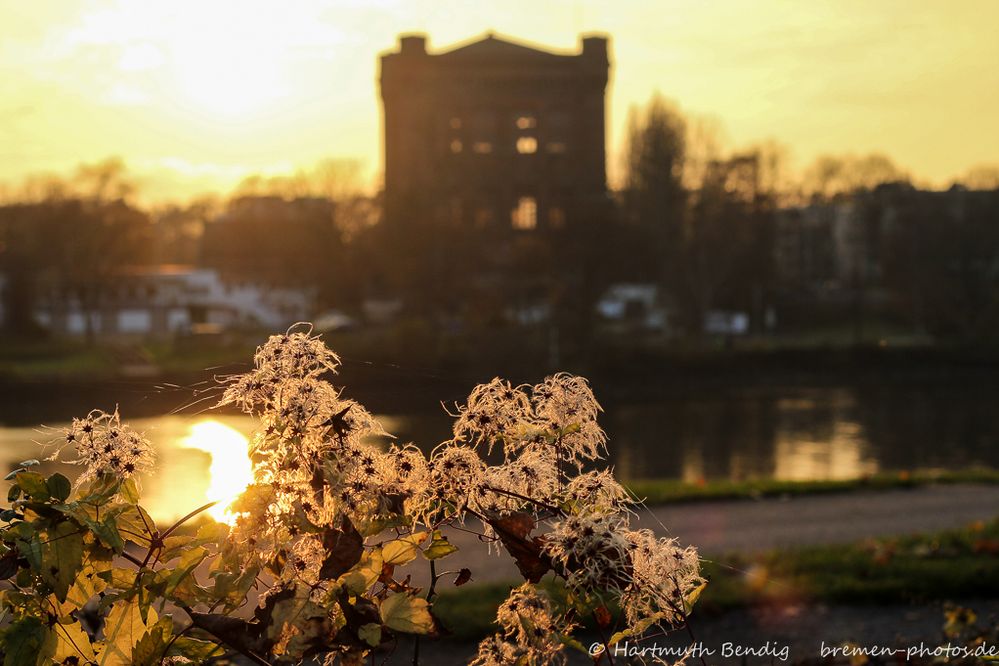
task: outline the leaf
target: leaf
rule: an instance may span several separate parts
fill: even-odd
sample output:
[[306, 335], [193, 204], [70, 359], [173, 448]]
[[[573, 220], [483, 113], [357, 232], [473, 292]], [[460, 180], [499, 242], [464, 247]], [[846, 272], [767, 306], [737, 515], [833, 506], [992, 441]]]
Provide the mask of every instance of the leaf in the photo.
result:
[[189, 615], [192, 621], [193, 625], [217, 637], [228, 646], [234, 649], [245, 652], [253, 652], [259, 649], [259, 627], [252, 625], [245, 620], [229, 616], [191, 611]]
[[65, 603], [78, 609], [83, 607], [92, 597], [107, 588], [107, 583], [99, 574], [111, 570], [111, 562], [110, 557], [104, 557], [90, 549], [85, 556], [82, 566], [67, 594]]
[[419, 546], [430, 534], [426, 532], [419, 532], [390, 541], [384, 544], [382, 548], [383, 563], [386, 565], [397, 566], [403, 565], [415, 559], [419, 553]]
[[46, 484], [49, 495], [61, 502], [65, 502], [71, 494], [72, 487], [70, 481], [63, 475], [59, 473], [54, 473], [46, 482]]
[[119, 494], [122, 499], [129, 504], [134, 505], [138, 503], [140, 496], [136, 481], [132, 476], [123, 481], [119, 489]]
[[[113, 605], [105, 624], [105, 648], [100, 657], [99, 662], [100, 666], [131, 666], [134, 648], [147, 631], [147, 625], [143, 623], [137, 598], [133, 597], [126, 600], [120, 600]], [[157, 616], [155, 610], [149, 609], [149, 621], [155, 624]]]
[[462, 568], [459, 572], [457, 577], [454, 579], [453, 584], [455, 587], [461, 586], [467, 583], [471, 580], [472, 574], [471, 570], [468, 568]]
[[381, 643], [381, 626], [376, 623], [369, 623], [361, 626], [358, 630], [358, 637], [372, 647], [378, 647]]
[[56, 638], [51, 632], [38, 618], [28, 617], [13, 624], [2, 633], [2, 642], [4, 657], [3, 666], [25, 666], [38, 665], [50, 663], [50, 658], [56, 648]]
[[356, 565], [363, 554], [363, 539], [348, 518], [344, 517], [341, 529], [327, 528], [323, 530], [323, 544], [326, 554], [319, 571], [320, 578], [328, 580], [336, 579]]
[[648, 617], [641, 619], [629, 628], [617, 632], [611, 635], [608, 644], [612, 645], [622, 640], [631, 636], [642, 636], [648, 628], [661, 621], [672, 617], [673, 613], [669, 611], [654, 614]]
[[15, 575], [18, 570], [18, 550], [9, 550], [0, 557], [0, 579], [7, 579]]
[[146, 547], [153, 537], [151, 530], [156, 530], [155, 523], [146, 511], [139, 505], [129, 505], [117, 516], [117, 530], [121, 536]]
[[48, 584], [59, 601], [64, 602], [70, 589], [83, 565], [83, 537], [81, 528], [71, 521], [64, 521], [57, 524], [53, 529], [46, 532], [46, 542], [43, 547], [40, 573], [44, 581]]
[[57, 641], [55, 652], [52, 658], [56, 663], [65, 663], [67, 659], [76, 657], [77, 661], [68, 663], [91, 663], [97, 660], [89, 637], [83, 630], [80, 622], [74, 622], [70, 624], [54, 624], [53, 628]]
[[[581, 642], [569, 635], [563, 634], [558, 634], [558, 639], [563, 645], [570, 647], [590, 656], [593, 656], [586, 647], [583, 646]], [[613, 645], [615, 642], [612, 636], [608, 644]]]
[[15, 543], [20, 553], [28, 562], [31, 568], [37, 572], [41, 570], [42, 562], [42, 545], [38, 535], [34, 534], [29, 540], [16, 539]]
[[433, 539], [429, 547], [423, 552], [423, 556], [428, 560], [433, 560], [445, 557], [459, 550], [457, 547], [450, 543], [447, 537], [442, 535], [439, 529], [433, 532]]
[[121, 567], [111, 567], [98, 573], [98, 576], [105, 581], [111, 587], [126, 591], [135, 585], [137, 578], [137, 571], [133, 569], [129, 569]]
[[345, 586], [351, 595], [360, 596], [370, 588], [377, 581], [381, 574], [383, 566], [382, 552], [379, 547], [363, 554], [359, 562], [349, 571], [337, 580]]
[[207, 556], [207, 550], [202, 547], [196, 547], [183, 553], [177, 566], [170, 574], [164, 594], [169, 595], [180, 584], [182, 580], [196, 569]]
[[530, 515], [522, 512], [516, 512], [508, 515], [495, 517], [488, 520], [489, 525], [493, 527], [504, 546], [514, 559], [519, 569], [526, 580], [532, 583], [537, 583], [551, 568], [551, 561], [544, 553], [541, 547], [542, 543], [538, 537], [530, 538], [530, 532], [535, 528], [535, 521]]
[[173, 621], [171, 617], [165, 615], [149, 629], [136, 644], [132, 653], [132, 666], [160, 666], [168, 642], [173, 632]]
[[687, 616], [691, 613], [694, 605], [697, 601], [706, 587], [708, 583], [706, 580], [685, 595], [684, 600], [684, 612]]
[[50, 498], [48, 487], [44, 478], [39, 472], [20, 472], [16, 474], [15, 482], [32, 500], [43, 502]]
[[429, 605], [426, 600], [406, 593], [397, 593], [386, 598], [379, 607], [379, 611], [383, 624], [390, 628], [404, 633], [419, 634], [429, 634], [434, 630], [435, 624], [429, 610]]
[[182, 636], [175, 640], [166, 652], [166, 656], [181, 656], [191, 660], [196, 664], [203, 663], [207, 661], [211, 656], [220, 654], [223, 650], [218, 644]]

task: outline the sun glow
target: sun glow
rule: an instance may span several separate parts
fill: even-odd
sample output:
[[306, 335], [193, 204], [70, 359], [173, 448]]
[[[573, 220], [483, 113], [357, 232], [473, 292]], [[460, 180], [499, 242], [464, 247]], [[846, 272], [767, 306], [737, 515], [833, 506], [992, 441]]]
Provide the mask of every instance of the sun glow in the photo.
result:
[[197, 423], [190, 427], [190, 434], [179, 442], [182, 447], [201, 450], [210, 454], [211, 460], [209, 470], [210, 482], [206, 492], [207, 500], [218, 503], [207, 511], [212, 517], [221, 522], [233, 523], [233, 515], [227, 510], [230, 504], [252, 481], [252, 464], [248, 454], [248, 439], [236, 430], [219, 422], [210, 420]]

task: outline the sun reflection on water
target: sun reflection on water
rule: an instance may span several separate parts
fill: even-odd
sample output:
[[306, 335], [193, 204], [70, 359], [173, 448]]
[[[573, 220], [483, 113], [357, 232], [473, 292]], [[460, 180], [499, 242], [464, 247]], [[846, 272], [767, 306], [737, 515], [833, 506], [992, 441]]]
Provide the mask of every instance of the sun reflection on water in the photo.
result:
[[210, 479], [206, 494], [207, 501], [218, 502], [207, 512], [217, 521], [231, 523], [234, 519], [228, 509], [229, 505], [253, 481], [252, 466], [248, 451], [249, 442], [242, 433], [222, 423], [212, 420], [206, 420], [192, 424], [189, 429], [189, 435], [179, 441], [181, 448], [197, 449], [208, 453], [212, 457], [208, 472]]

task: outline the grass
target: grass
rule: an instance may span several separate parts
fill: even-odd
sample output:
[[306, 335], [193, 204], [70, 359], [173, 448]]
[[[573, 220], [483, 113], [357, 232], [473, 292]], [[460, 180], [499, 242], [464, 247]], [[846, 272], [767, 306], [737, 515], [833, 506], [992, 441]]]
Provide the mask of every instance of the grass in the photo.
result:
[[82, 343], [70, 342], [61, 342], [57, 344], [46, 340], [34, 341], [4, 340], [0, 348], [0, 376], [14, 377], [20, 379], [31, 379], [41, 377], [71, 376], [86, 377], [102, 377], [111, 375], [116, 369], [115, 359], [108, 349], [88, 346]]
[[843, 492], [858, 490], [879, 490], [913, 488], [933, 484], [960, 484], [965, 483], [994, 484], [999, 483], [999, 470], [984, 468], [971, 468], [957, 471], [936, 470], [885, 472], [849, 480], [786, 481], [770, 479], [760, 479], [741, 481], [715, 480], [698, 483], [692, 483], [671, 479], [632, 480], [626, 484], [633, 493], [650, 505], [691, 501], [742, 499], [752, 499]]
[[[804, 603], [883, 604], [909, 604], [977, 597], [993, 597], [999, 593], [999, 519], [938, 533], [872, 540], [845, 545], [803, 547], [749, 557], [736, 555], [714, 558], [703, 563], [703, 571], [710, 581], [694, 610], [697, 616], [711, 615], [735, 608], [765, 605], [787, 605]], [[471, 586], [442, 592], [435, 605], [435, 612], [456, 639], [474, 639], [495, 631], [492, 623], [496, 609], [515, 583]], [[556, 596], [560, 589], [555, 582], [545, 582]]]

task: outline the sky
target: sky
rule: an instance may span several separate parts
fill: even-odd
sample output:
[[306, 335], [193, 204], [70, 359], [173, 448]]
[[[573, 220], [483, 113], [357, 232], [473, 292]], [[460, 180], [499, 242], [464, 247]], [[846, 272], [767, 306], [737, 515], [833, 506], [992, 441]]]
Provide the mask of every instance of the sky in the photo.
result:
[[332, 157], [362, 160], [367, 180], [377, 185], [381, 164], [381, 116], [377, 85], [377, 55], [395, 47], [400, 32], [425, 32], [434, 51], [490, 31], [560, 50], [576, 50], [580, 33], [610, 34], [612, 62], [607, 124], [612, 178], [628, 107], [646, 102], [655, 90], [676, 102], [683, 111], [717, 120], [733, 148], [772, 139], [787, 147], [794, 167], [804, 167], [820, 154], [884, 152], [924, 184], [943, 187], [975, 165], [999, 163], [999, 0], [711, 0], [505, 0], [501, 1], [347, 0], [0, 0], [0, 182], [13, 182], [35, 172], [68, 172], [80, 163], [122, 156], [149, 198], [187, 197], [205, 190], [227, 189], [250, 173], [281, 174]]

